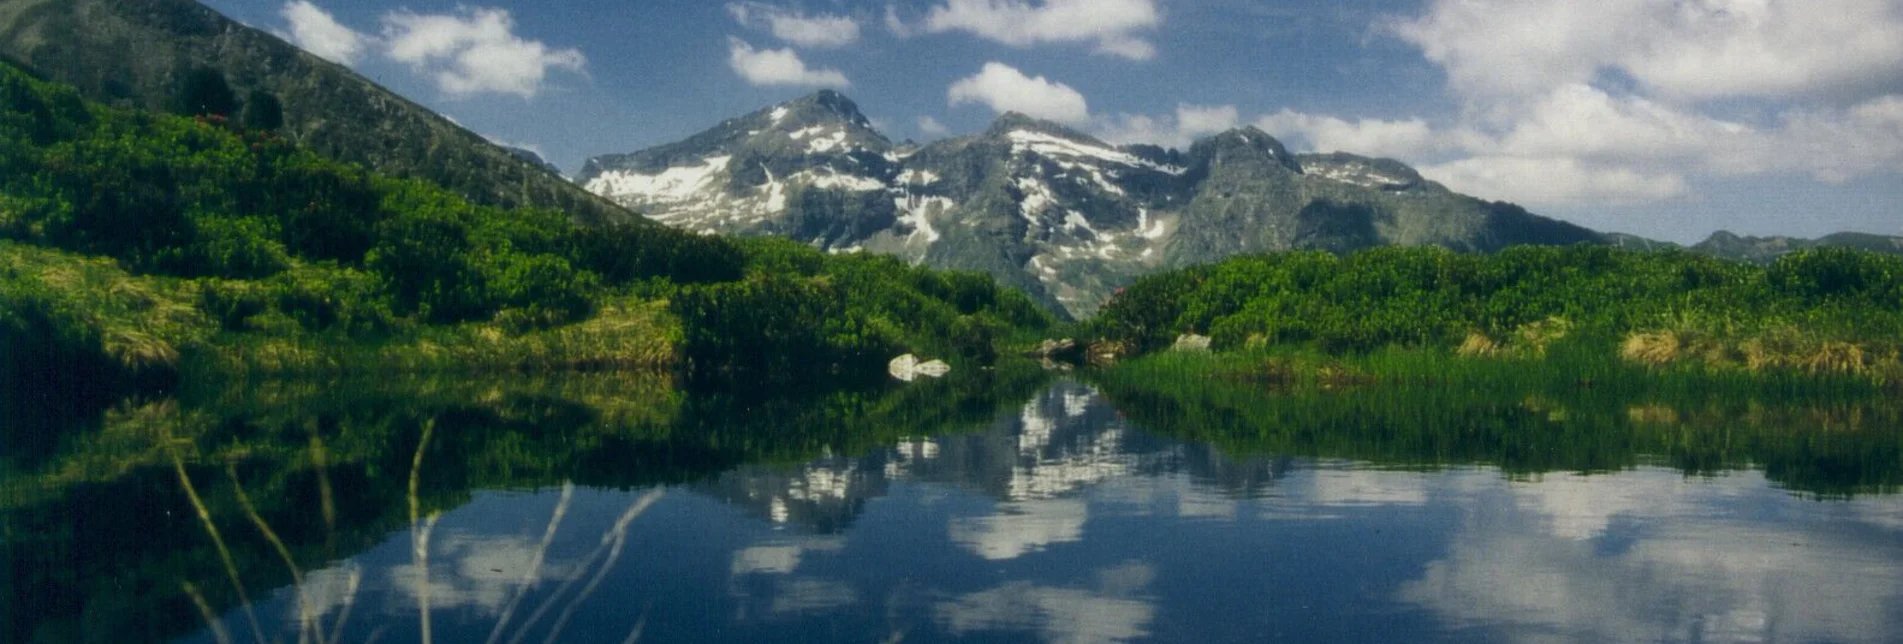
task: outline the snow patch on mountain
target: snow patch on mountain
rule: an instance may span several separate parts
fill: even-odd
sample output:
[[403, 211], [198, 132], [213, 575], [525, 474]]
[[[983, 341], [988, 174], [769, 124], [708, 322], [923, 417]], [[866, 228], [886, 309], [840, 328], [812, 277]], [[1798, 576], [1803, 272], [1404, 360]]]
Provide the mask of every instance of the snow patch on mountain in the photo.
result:
[[1041, 180], [1031, 177], [1018, 177], [1015, 182], [1024, 196], [1020, 204], [1020, 214], [1033, 225], [1041, 225], [1038, 217], [1044, 210], [1057, 201], [1053, 192]]
[[906, 239], [908, 243], [922, 238], [927, 245], [937, 242], [942, 235], [934, 228], [930, 220], [932, 215], [949, 212], [956, 208], [957, 203], [946, 197], [923, 197], [907, 193], [905, 197], [894, 200], [900, 214], [897, 219], [900, 225], [913, 229]]
[[606, 172], [587, 183], [585, 189], [598, 194], [639, 194], [654, 202], [680, 202], [690, 199], [710, 187], [731, 162], [732, 156], [720, 156], [705, 159], [701, 165], [672, 167], [658, 174], [645, 174], [627, 171], [616, 171]]
[[1016, 154], [1034, 153], [1056, 161], [1066, 158], [1082, 160], [1091, 160], [1137, 168], [1144, 168], [1175, 175], [1184, 174], [1184, 169], [1155, 163], [1116, 149], [1030, 130], [1013, 130], [1006, 135], [1012, 143]]
[[913, 185], [924, 186], [937, 183], [941, 178], [938, 174], [928, 170], [907, 169], [898, 175], [897, 182], [902, 185]]
[[829, 169], [821, 169], [797, 174], [794, 178], [814, 188], [861, 192], [883, 190], [887, 188], [886, 184], [876, 179], [855, 175], [845, 174]]
[[1350, 167], [1322, 166], [1307, 168], [1309, 175], [1328, 180], [1368, 188], [1404, 187], [1412, 183], [1412, 179], [1384, 174], [1370, 169]]

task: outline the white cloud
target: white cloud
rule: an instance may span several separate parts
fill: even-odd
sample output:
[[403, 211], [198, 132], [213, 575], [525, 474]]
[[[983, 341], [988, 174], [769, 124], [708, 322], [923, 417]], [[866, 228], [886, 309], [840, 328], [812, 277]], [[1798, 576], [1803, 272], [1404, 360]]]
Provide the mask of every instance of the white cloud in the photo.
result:
[[360, 59], [369, 43], [368, 37], [337, 22], [331, 14], [307, 0], [293, 0], [283, 5], [280, 14], [290, 25], [289, 40], [299, 47], [319, 57], [344, 65], [352, 65]]
[[916, 34], [914, 29], [905, 23], [900, 16], [896, 5], [888, 4], [886, 7], [883, 20], [886, 28], [893, 36], [900, 38], [908, 38]]
[[1895, 0], [1836, 0], [1826, 7], [1804, 0], [1704, 0], [1697, 2], [1659, 2], [1651, 0], [1435, 0], [1421, 16], [1388, 22], [1388, 31], [1419, 47], [1427, 58], [1445, 68], [1455, 89], [1466, 98], [1485, 101], [1542, 95], [1560, 85], [1590, 82], [1606, 68], [1621, 71], [1658, 96], [1689, 99], [1814, 96], [1862, 99], [1897, 91], [1903, 76], [1903, 7]]
[[950, 129], [933, 117], [929, 116], [921, 116], [918, 120], [918, 128], [921, 133], [930, 136], [944, 136], [950, 133]]
[[986, 63], [978, 74], [958, 81], [951, 86], [948, 93], [950, 105], [956, 106], [966, 103], [983, 104], [1000, 113], [1011, 111], [1021, 112], [1033, 117], [1074, 124], [1086, 123], [1091, 119], [1087, 102], [1082, 94], [1067, 85], [1051, 81], [1042, 76], [1031, 77], [1012, 67], [998, 62]]
[[1229, 130], [1240, 124], [1239, 110], [1233, 105], [1209, 106], [1179, 104], [1173, 116], [1151, 117], [1146, 115], [1122, 114], [1104, 120], [1095, 128], [1098, 136], [1109, 142], [1121, 144], [1150, 144], [1179, 149], [1187, 148], [1197, 139]]
[[1564, 157], [1538, 158], [1503, 156], [1475, 156], [1443, 164], [1423, 165], [1418, 168], [1424, 177], [1443, 183], [1453, 190], [1491, 200], [1503, 200], [1532, 205], [1566, 205], [1594, 202], [1614, 205], [1656, 201], [1687, 196], [1689, 184], [1683, 174], [1667, 171], [1653, 173], [1630, 167], [1601, 167]]
[[1145, 639], [1151, 636], [1150, 627], [1157, 610], [1156, 606], [1140, 596], [1154, 580], [1155, 570], [1147, 564], [1130, 563], [1098, 573], [1098, 588], [1092, 589], [1050, 587], [1019, 581], [941, 601], [933, 609], [937, 621], [955, 636], [1002, 631], [1035, 631], [1043, 641], [1061, 644], [1112, 643]]
[[584, 71], [587, 59], [576, 49], [553, 49], [541, 42], [521, 38], [514, 33], [515, 22], [507, 10], [488, 8], [466, 8], [459, 14], [418, 14], [404, 10], [392, 12], [383, 17], [383, 30], [387, 56], [433, 78], [440, 90], [458, 96], [486, 93], [511, 94], [531, 98], [539, 93], [550, 70]]
[[[1898, 0], [1842, 0], [1825, 9], [1792, 0], [1706, 0], [1670, 3], [1650, 0], [1430, 0], [1418, 16], [1384, 20], [1377, 29], [1411, 44], [1447, 74], [1448, 89], [1462, 109], [1450, 122], [1434, 124], [1422, 119], [1355, 119], [1285, 110], [1259, 117], [1254, 124], [1298, 148], [1393, 157], [1419, 164], [1427, 177], [1484, 198], [1514, 200], [1533, 207], [1606, 203], [1643, 203], [1697, 196], [1692, 187], [1702, 178], [1797, 174], [1833, 184], [1903, 168], [1903, 38], [1903, 3]], [[1716, 101], [1744, 102], [1753, 121], [1718, 116], [1710, 106]]]
[[1014, 559], [1029, 553], [1043, 550], [1055, 544], [1081, 541], [1084, 526], [1088, 518], [1088, 507], [1084, 502], [1072, 499], [1052, 499], [1017, 502], [1001, 506], [998, 513], [989, 516], [956, 518], [949, 524], [949, 538], [972, 553], [991, 561]]
[[[922, 29], [932, 33], [960, 31], [1015, 47], [1025, 47], [1047, 43], [1095, 43], [1099, 53], [1137, 60], [1148, 60], [1156, 55], [1154, 44], [1136, 34], [1159, 26], [1163, 18], [1154, 0], [1043, 0], [1037, 3], [1014, 0], [946, 0], [945, 4], [934, 6], [925, 17]], [[888, 12], [888, 23], [899, 24], [895, 13]]]
[[730, 66], [751, 84], [759, 86], [772, 85], [783, 85], [829, 87], [848, 87], [850, 82], [841, 71], [829, 68], [809, 68], [793, 49], [765, 49], [757, 50], [740, 38], [729, 38]]
[[1437, 153], [1454, 144], [1455, 137], [1436, 132], [1424, 121], [1417, 119], [1399, 120], [1359, 119], [1352, 121], [1330, 116], [1308, 114], [1285, 109], [1279, 112], [1261, 117], [1254, 122], [1257, 127], [1297, 148], [1323, 152], [1343, 151], [1369, 156], [1417, 159]]
[[848, 16], [826, 15], [807, 15], [796, 11], [757, 2], [737, 2], [726, 5], [728, 12], [740, 24], [769, 31], [774, 37], [796, 46], [812, 48], [840, 48], [857, 42], [860, 37], [860, 26], [857, 20]]
[[[1490, 520], [1459, 526], [1445, 558], [1430, 563], [1400, 590], [1399, 599], [1430, 610], [1451, 628], [1480, 627], [1512, 641], [1878, 641], [1897, 628], [1893, 602], [1903, 570], [1894, 554], [1895, 533], [1847, 528], [1828, 505], [1793, 499], [1751, 474], [1699, 479], [1666, 470], [1642, 470], [1601, 476], [1548, 475], [1542, 482], [1489, 482], [1488, 489], [1507, 488], [1512, 500], [1502, 504], [1494, 494], [1467, 494], [1465, 504], [1484, 504]], [[1793, 518], [1784, 522], [1751, 520], [1764, 507]]]

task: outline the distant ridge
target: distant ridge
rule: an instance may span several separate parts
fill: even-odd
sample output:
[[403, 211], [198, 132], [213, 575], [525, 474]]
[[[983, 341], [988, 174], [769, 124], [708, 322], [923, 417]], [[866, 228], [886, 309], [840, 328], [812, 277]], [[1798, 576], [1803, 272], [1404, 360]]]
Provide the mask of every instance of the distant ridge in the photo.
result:
[[1789, 253], [1815, 248], [1842, 247], [1882, 253], [1903, 255], [1903, 237], [1853, 232], [1841, 232], [1814, 239], [1779, 236], [1742, 236], [1721, 229], [1702, 241], [1689, 247], [1625, 234], [1609, 234], [1608, 238], [1619, 247], [1636, 250], [1654, 250], [1681, 249], [1729, 260], [1768, 264]]

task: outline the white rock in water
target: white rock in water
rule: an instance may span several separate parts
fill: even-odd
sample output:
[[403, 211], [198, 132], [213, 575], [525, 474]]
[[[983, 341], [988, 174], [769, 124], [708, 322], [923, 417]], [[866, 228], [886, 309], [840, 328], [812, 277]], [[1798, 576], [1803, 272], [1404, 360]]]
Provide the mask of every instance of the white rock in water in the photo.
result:
[[951, 370], [951, 366], [947, 363], [941, 360], [933, 360], [928, 362], [918, 365], [917, 370], [920, 375], [935, 378], [940, 378], [948, 374]]
[[1192, 334], [1180, 335], [1171, 348], [1176, 351], [1207, 352], [1211, 349], [1212, 337]]
[[933, 360], [926, 362], [921, 362], [917, 356], [909, 354], [897, 357], [888, 363], [888, 372], [892, 377], [907, 382], [911, 382], [922, 376], [926, 377], [937, 378], [943, 377], [951, 371], [951, 365], [941, 360]]
[[911, 354], [905, 354], [890, 361], [888, 365], [888, 372], [892, 377], [909, 383], [917, 378], [919, 362], [917, 357]]

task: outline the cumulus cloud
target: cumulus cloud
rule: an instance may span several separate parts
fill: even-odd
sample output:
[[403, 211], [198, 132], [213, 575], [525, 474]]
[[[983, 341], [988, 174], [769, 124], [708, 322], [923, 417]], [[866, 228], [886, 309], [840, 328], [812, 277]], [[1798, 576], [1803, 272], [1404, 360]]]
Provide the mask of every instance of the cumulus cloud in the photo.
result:
[[809, 68], [793, 49], [756, 49], [746, 42], [738, 38], [729, 38], [730, 65], [734, 71], [751, 84], [758, 86], [784, 85], [843, 88], [849, 86], [849, 81], [841, 71], [829, 68]]
[[1254, 125], [1298, 148], [1323, 152], [1345, 151], [1363, 155], [1417, 160], [1438, 153], [1455, 144], [1455, 136], [1437, 132], [1425, 121], [1417, 119], [1396, 120], [1358, 119], [1351, 121], [1331, 116], [1309, 114], [1286, 109], [1258, 118]]
[[284, 4], [279, 13], [289, 25], [288, 39], [297, 46], [319, 57], [344, 65], [352, 65], [358, 61], [369, 45], [369, 37], [341, 24], [328, 12], [307, 0], [294, 0]]
[[[1256, 125], [1298, 147], [1394, 157], [1422, 164], [1423, 173], [1458, 190], [1538, 206], [1657, 201], [1691, 196], [1697, 178], [1796, 174], [1832, 184], [1895, 170], [1903, 163], [1903, 43], [1903, 4], [1893, 0], [1842, 0], [1826, 11], [1796, 0], [1709, 0], [1669, 3], [1646, 0], [1430, 0], [1418, 15], [1383, 19], [1376, 30], [1411, 44], [1447, 74], [1448, 90], [1462, 108], [1457, 117], [1438, 124], [1419, 119], [1351, 119], [1286, 110], [1257, 118]], [[1751, 120], [1722, 116], [1711, 107], [1716, 101], [1750, 105]]]
[[726, 8], [731, 16], [740, 24], [759, 29], [764, 29], [780, 40], [796, 46], [811, 48], [840, 48], [857, 42], [860, 37], [860, 26], [857, 20], [848, 16], [826, 15], [807, 15], [796, 11], [757, 2], [729, 3]]
[[[1750, 521], [1750, 510], [1794, 501], [1750, 475], [1691, 480], [1675, 472], [1652, 470], [1591, 477], [1550, 474], [1541, 483], [1491, 482], [1488, 488], [1506, 488], [1513, 500], [1502, 504], [1490, 495], [1476, 495], [1495, 516], [1481, 527], [1458, 527], [1445, 558], [1427, 564], [1416, 579], [1403, 583], [1398, 598], [1431, 611], [1452, 628], [1481, 627], [1506, 639], [1534, 641], [1656, 641], [1694, 638], [1712, 641], [1876, 641], [1895, 629], [1894, 598], [1902, 571], [1891, 549], [1897, 534], [1880, 530], [1843, 529], [1833, 516], [1803, 514], [1829, 527]], [[1808, 508], [1781, 508], [1798, 515]], [[1642, 528], [1621, 531], [1620, 524]]]
[[933, 609], [936, 620], [955, 636], [1001, 631], [1035, 631], [1044, 641], [1066, 644], [1127, 642], [1149, 638], [1157, 607], [1142, 596], [1155, 577], [1155, 571], [1150, 565], [1132, 562], [1098, 573], [1097, 588], [1046, 587], [1020, 581], [940, 601]]
[[950, 133], [949, 128], [931, 116], [920, 116], [917, 123], [919, 131], [923, 134], [930, 136], [943, 136]]
[[950, 105], [956, 106], [967, 103], [983, 104], [1000, 113], [1015, 111], [1034, 117], [1072, 124], [1088, 123], [1091, 117], [1086, 99], [1081, 93], [1067, 85], [1049, 80], [1042, 76], [1031, 77], [1011, 66], [996, 62], [986, 64], [979, 73], [958, 81], [951, 86], [948, 93]]
[[1161, 117], [1133, 114], [1121, 114], [1103, 120], [1095, 129], [1098, 136], [1107, 141], [1120, 144], [1153, 144], [1165, 147], [1186, 148], [1197, 139], [1229, 130], [1239, 126], [1240, 118], [1238, 109], [1234, 105], [1206, 106], [1179, 104], [1173, 115]]
[[[1155, 45], [1138, 34], [1161, 25], [1162, 16], [1154, 0], [1043, 0], [1037, 3], [1014, 0], [946, 0], [945, 4], [934, 6], [923, 19], [922, 29], [929, 33], [963, 32], [1015, 47], [1025, 47], [1049, 43], [1094, 43], [1099, 53], [1135, 60], [1148, 60], [1156, 55]], [[888, 23], [898, 25], [894, 32], [907, 30], [891, 12]]]
[[1861, 99], [1903, 90], [1903, 10], [1895, 0], [1838, 0], [1825, 9], [1805, 0], [1710, 0], [1666, 3], [1649, 0], [1606, 0], [1584, 3], [1567, 0], [1434, 0], [1421, 16], [1388, 21], [1385, 30], [1420, 48], [1425, 57], [1445, 68], [1455, 89], [1469, 99], [1486, 101], [1543, 94], [1559, 86], [1590, 81], [1607, 68], [1624, 72], [1653, 94], [1682, 99], [1815, 96]]
[[1490, 199], [1537, 205], [1566, 205], [1590, 202], [1614, 205], [1648, 202], [1687, 196], [1689, 184], [1682, 174], [1670, 171], [1650, 172], [1627, 166], [1600, 166], [1565, 157], [1475, 156], [1447, 163], [1424, 165], [1418, 168], [1425, 177], [1438, 181], [1457, 191]]
[[896, 5], [887, 4], [883, 18], [886, 29], [894, 36], [900, 38], [908, 38], [914, 35], [914, 29], [901, 18]]
[[462, 96], [485, 93], [512, 94], [531, 99], [539, 93], [550, 70], [585, 71], [586, 59], [578, 49], [554, 49], [542, 42], [517, 37], [513, 17], [506, 9], [466, 8], [455, 14], [419, 14], [404, 10], [389, 13], [382, 18], [385, 53], [392, 60], [408, 64], [419, 73], [431, 77], [444, 93]]

